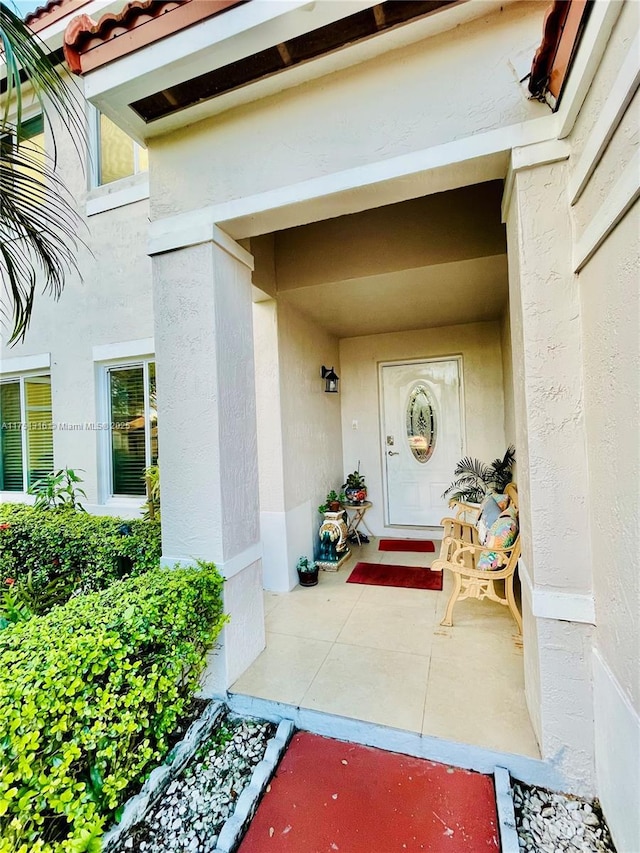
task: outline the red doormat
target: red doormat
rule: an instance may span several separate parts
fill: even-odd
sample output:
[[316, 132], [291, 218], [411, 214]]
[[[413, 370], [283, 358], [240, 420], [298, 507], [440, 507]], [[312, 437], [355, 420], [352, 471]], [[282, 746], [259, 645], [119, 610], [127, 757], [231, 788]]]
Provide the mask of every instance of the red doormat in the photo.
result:
[[415, 552], [435, 552], [436, 549], [433, 541], [427, 540], [395, 539], [380, 539], [379, 544], [379, 550], [386, 551]]
[[492, 776], [451, 767], [426, 760], [317, 736], [299, 731], [293, 739], [260, 803], [238, 853], [393, 853], [498, 853], [500, 846], [494, 787]]
[[442, 590], [443, 586], [442, 572], [434, 572], [427, 568], [379, 564], [363, 562], [358, 562], [346, 582], [370, 585], [435, 590]]

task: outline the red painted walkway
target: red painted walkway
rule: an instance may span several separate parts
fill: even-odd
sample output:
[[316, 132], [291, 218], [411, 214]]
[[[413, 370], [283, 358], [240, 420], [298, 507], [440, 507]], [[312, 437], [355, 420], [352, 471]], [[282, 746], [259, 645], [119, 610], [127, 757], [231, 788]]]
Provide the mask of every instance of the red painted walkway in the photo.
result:
[[302, 732], [295, 735], [240, 847], [239, 853], [397, 853], [428, 851], [432, 853], [482, 853], [499, 850], [495, 796], [492, 777], [381, 750], [342, 742]]

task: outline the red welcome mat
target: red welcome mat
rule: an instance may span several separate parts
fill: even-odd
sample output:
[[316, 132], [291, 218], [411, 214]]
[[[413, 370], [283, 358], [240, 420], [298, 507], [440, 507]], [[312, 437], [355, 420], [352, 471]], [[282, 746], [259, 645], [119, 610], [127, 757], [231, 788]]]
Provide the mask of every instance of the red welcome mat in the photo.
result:
[[427, 568], [379, 564], [363, 562], [358, 562], [346, 582], [370, 585], [435, 590], [442, 590], [443, 580], [441, 572], [434, 572]]
[[379, 550], [386, 551], [415, 552], [435, 552], [435, 545], [433, 541], [427, 540], [399, 539], [380, 539], [379, 544]]

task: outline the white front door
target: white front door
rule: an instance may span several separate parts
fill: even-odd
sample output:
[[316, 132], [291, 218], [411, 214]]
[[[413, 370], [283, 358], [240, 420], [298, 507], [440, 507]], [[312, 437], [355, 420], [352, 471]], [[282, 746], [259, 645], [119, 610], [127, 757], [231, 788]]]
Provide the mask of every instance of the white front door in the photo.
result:
[[449, 359], [386, 365], [381, 366], [381, 383], [383, 422], [382, 440], [386, 474], [387, 520], [390, 525], [419, 526], [437, 526], [447, 510], [447, 502], [441, 496], [452, 480], [455, 466], [463, 454], [463, 437], [461, 415], [460, 359]]

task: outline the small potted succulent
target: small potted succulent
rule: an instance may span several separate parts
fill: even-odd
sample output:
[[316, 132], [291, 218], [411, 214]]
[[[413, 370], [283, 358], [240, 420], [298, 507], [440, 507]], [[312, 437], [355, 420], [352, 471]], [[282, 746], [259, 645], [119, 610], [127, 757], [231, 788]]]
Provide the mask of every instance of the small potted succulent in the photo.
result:
[[299, 558], [296, 566], [298, 574], [300, 586], [309, 587], [314, 586], [318, 584], [318, 578], [319, 568], [315, 561], [304, 556]]
[[367, 489], [364, 475], [360, 475], [359, 468], [360, 463], [358, 463], [358, 468], [347, 476], [346, 482], [341, 486], [344, 492], [348, 503], [354, 505], [360, 505], [367, 499]]

